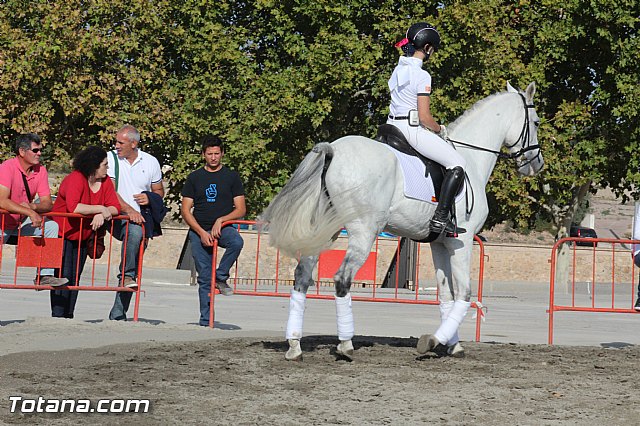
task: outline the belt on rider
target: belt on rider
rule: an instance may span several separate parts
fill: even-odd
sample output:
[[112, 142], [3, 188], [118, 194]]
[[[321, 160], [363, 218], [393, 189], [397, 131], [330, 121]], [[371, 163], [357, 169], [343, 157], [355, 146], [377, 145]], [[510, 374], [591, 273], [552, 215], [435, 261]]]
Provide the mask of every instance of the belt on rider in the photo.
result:
[[407, 120], [408, 118], [408, 116], [398, 116], [388, 115], [388, 118], [392, 120]]

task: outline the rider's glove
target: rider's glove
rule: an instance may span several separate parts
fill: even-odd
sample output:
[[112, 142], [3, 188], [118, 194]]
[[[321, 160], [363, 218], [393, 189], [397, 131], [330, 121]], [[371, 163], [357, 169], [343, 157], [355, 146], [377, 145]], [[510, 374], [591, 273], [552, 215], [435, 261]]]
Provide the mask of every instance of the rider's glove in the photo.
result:
[[437, 133], [436, 133], [438, 136], [444, 140], [446, 140], [448, 139], [448, 135], [447, 130], [445, 126], [441, 124], [440, 127], [440, 131]]

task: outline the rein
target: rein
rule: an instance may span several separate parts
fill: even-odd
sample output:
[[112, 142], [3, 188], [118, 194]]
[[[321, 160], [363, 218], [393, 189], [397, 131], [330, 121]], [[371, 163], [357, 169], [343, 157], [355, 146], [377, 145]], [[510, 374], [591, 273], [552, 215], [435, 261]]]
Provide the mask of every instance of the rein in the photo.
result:
[[[511, 148], [521, 142], [521, 149], [513, 153], [504, 153], [500, 151], [497, 151], [448, 138], [450, 142], [478, 150], [491, 153], [496, 155], [502, 159], [516, 159], [521, 156], [526, 152], [540, 148], [539, 144], [533, 145], [529, 145], [530, 141], [530, 129], [529, 125], [530, 121], [528, 111], [531, 108], [535, 108], [534, 104], [527, 104], [523, 95], [519, 94], [523, 102], [525, 109], [525, 118], [522, 130], [517, 140], [511, 145], [507, 146], [507, 148]], [[533, 160], [528, 160], [527, 162], [520, 165], [521, 166], [525, 165], [531, 162]]]

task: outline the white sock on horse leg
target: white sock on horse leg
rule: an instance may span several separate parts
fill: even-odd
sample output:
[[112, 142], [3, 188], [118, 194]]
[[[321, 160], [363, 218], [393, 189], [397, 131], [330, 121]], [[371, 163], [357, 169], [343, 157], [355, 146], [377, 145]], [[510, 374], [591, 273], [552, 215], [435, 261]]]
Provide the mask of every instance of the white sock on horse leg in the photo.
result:
[[449, 313], [453, 307], [454, 303], [454, 301], [450, 301], [444, 302], [441, 301], [439, 305], [440, 311], [441, 321], [447, 320]]
[[337, 328], [339, 340], [344, 341], [351, 340], [354, 335], [354, 323], [351, 302], [351, 294], [349, 293], [344, 297], [335, 296], [336, 304]]
[[302, 335], [304, 314], [306, 298], [306, 294], [292, 289], [290, 297], [290, 303], [289, 314], [286, 331], [286, 339], [301, 339]]
[[472, 303], [460, 300], [456, 300], [452, 308], [449, 312], [447, 319], [443, 322], [434, 335], [441, 344], [448, 345], [456, 343], [451, 340], [457, 335], [458, 329], [464, 318], [471, 304]]
[[[441, 324], [447, 320], [448, 316], [454, 305], [454, 301], [449, 301], [445, 302], [440, 302], [440, 304]], [[459, 338], [457, 328], [454, 334], [449, 340], [448, 345], [453, 345], [459, 342]]]

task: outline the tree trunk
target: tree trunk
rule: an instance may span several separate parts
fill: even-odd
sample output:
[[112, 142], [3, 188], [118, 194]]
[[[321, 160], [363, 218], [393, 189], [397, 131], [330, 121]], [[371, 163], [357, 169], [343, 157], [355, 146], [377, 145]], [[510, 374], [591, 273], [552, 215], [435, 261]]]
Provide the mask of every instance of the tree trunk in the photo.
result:
[[[558, 231], [556, 235], [556, 240], [563, 238], [568, 237], [573, 218], [578, 208], [588, 193], [591, 185], [591, 181], [581, 185], [572, 200], [571, 207], [565, 211], [563, 216], [559, 217], [557, 222], [558, 226]], [[562, 287], [567, 289], [569, 284], [570, 256], [570, 245], [564, 242], [559, 248], [556, 259], [555, 284], [556, 288]]]

